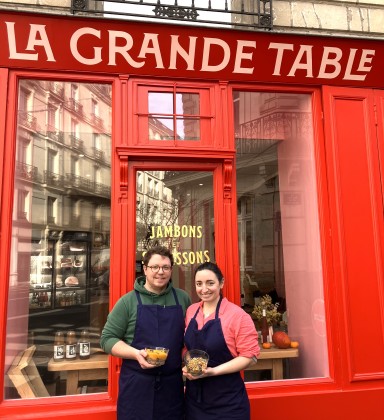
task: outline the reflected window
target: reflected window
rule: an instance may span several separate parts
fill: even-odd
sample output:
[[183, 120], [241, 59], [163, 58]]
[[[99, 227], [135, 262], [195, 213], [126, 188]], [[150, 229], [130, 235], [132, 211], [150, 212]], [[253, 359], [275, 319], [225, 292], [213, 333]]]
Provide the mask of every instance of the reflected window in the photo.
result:
[[[109, 304], [109, 278], [111, 183], [111, 89], [109, 85], [35, 80], [20, 80], [19, 85], [19, 109], [17, 120], [14, 196], [7, 329], [6, 333], [5, 366], [6, 377], [4, 393], [5, 399], [46, 397], [77, 394], [79, 389], [87, 393], [93, 393], [95, 382], [75, 382], [65, 369], [66, 351], [56, 351], [57, 343], [70, 338], [76, 342], [82, 338], [90, 343], [90, 358], [80, 359], [78, 352], [70, 362], [80, 371], [87, 368], [87, 360], [96, 361], [100, 369], [96, 369], [97, 392], [107, 391], [107, 355], [99, 354], [99, 336], [106, 320]], [[103, 121], [94, 117], [103, 114]]]
[[237, 156], [237, 210], [238, 216], [241, 293], [244, 297], [244, 309], [253, 317], [256, 328], [260, 330], [260, 306], [268, 303], [269, 312], [267, 316], [272, 332], [282, 330], [293, 340], [300, 342], [300, 349], [282, 350], [281, 369], [277, 375], [263, 359], [263, 348], [260, 362], [245, 373], [246, 381], [324, 377], [329, 375], [324, 309], [323, 284], [314, 152], [311, 103], [311, 95], [301, 94], [245, 92], [237, 91], [234, 95], [235, 141]]

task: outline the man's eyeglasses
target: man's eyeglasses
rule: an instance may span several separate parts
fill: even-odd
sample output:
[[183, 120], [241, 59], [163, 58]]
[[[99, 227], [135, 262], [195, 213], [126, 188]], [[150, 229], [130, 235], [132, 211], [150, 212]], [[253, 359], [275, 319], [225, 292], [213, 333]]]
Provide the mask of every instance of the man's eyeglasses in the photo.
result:
[[163, 266], [155, 265], [151, 266], [148, 266], [146, 267], [151, 269], [153, 273], [155, 273], [159, 272], [160, 269], [162, 269], [164, 273], [169, 272], [171, 271], [172, 267], [167, 265]]

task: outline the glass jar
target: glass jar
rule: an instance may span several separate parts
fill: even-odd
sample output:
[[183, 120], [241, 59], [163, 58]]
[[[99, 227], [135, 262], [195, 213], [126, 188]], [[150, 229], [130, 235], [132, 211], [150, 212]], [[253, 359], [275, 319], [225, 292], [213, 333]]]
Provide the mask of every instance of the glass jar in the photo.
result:
[[76, 335], [75, 331], [68, 331], [67, 333], [66, 344], [66, 348], [65, 355], [66, 359], [68, 359], [72, 360], [76, 358], [76, 344], [77, 346], [76, 339]]
[[80, 337], [79, 344], [79, 355], [80, 359], [88, 359], [90, 356], [90, 351], [91, 347], [89, 335], [88, 331], [84, 330], [83, 330]]

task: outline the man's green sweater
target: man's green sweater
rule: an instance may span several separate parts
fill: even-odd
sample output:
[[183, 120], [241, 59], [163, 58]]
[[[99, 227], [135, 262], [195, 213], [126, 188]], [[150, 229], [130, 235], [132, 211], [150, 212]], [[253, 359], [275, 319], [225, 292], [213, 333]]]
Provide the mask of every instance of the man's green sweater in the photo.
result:
[[[112, 348], [120, 339], [129, 345], [133, 341], [136, 323], [138, 302], [135, 292], [131, 291], [120, 298], [108, 316], [107, 321], [102, 332], [100, 342], [101, 346], [105, 352], [110, 354]], [[171, 306], [176, 304], [172, 290], [172, 283], [170, 282], [165, 290], [159, 295], [148, 291], [144, 286], [146, 280], [145, 276], [136, 279], [133, 289], [140, 293], [141, 299], [143, 304], [155, 304], [165, 306]], [[179, 303], [182, 306], [185, 317], [186, 310], [191, 303], [189, 295], [182, 289], [175, 288]]]

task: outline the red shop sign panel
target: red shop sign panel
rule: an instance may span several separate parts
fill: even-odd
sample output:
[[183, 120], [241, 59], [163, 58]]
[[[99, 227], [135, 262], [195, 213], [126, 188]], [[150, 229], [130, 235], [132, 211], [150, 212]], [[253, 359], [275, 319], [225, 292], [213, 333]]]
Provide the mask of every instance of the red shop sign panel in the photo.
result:
[[18, 13], [0, 13], [0, 39], [4, 40], [0, 53], [0, 66], [58, 70], [81, 71], [139, 75], [164, 76], [176, 78], [227, 80], [233, 81], [351, 86], [384, 87], [384, 43], [377, 40], [275, 34], [268, 32], [249, 32], [219, 29], [174, 25], [165, 25], [150, 23], [89, 18], [65, 17]]

